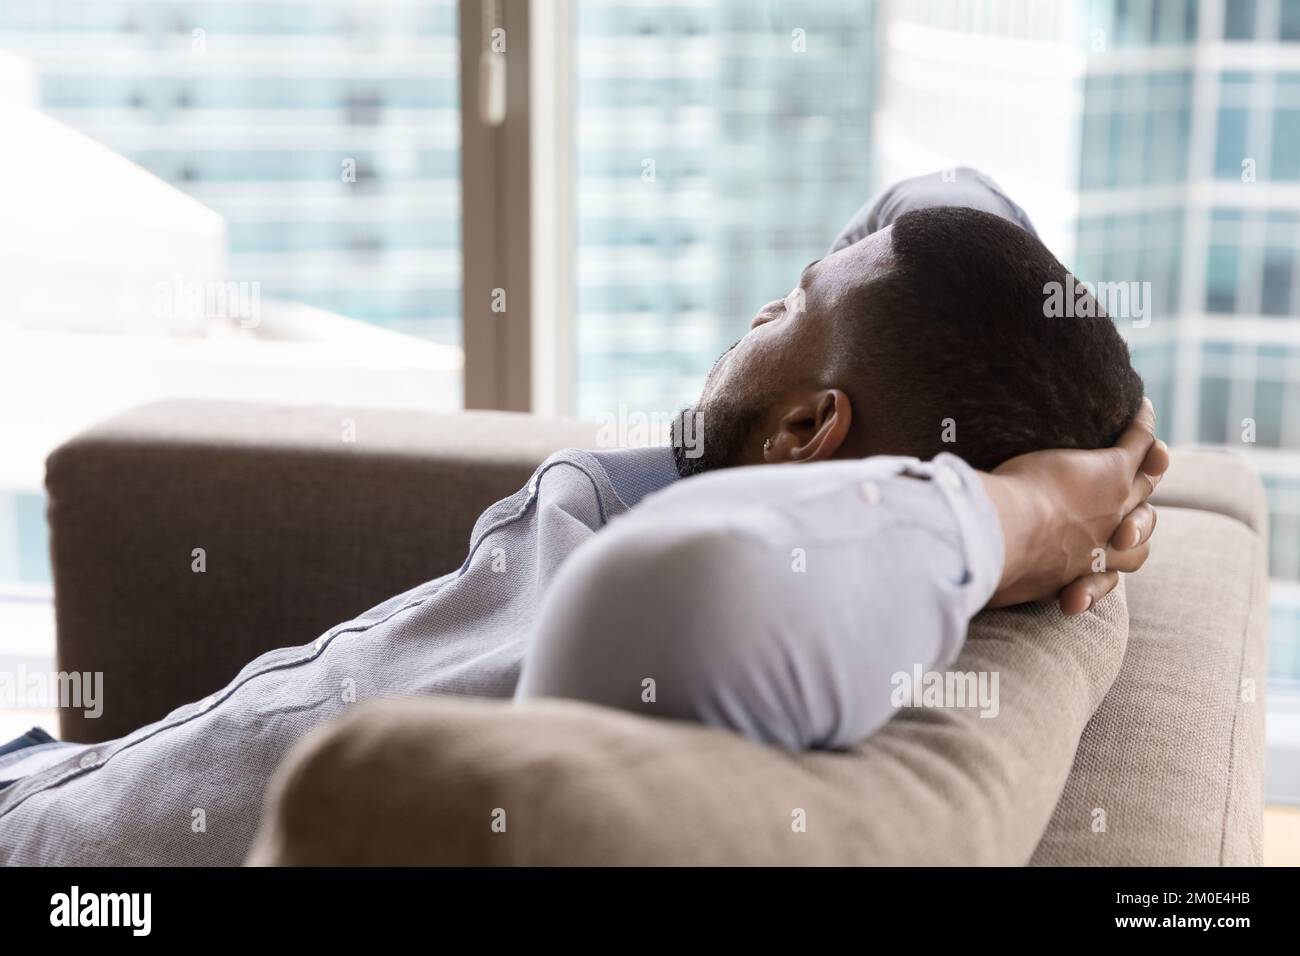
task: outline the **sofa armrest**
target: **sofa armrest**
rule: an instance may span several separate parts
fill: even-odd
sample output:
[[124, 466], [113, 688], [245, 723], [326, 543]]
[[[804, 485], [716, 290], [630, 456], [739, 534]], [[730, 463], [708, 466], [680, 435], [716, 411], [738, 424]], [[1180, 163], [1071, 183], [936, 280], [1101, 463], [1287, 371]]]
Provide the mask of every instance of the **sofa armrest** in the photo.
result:
[[1264, 487], [1247, 458], [1222, 449], [1180, 448], [1173, 453], [1170, 469], [1152, 496], [1152, 503], [1158, 508], [1183, 508], [1218, 514], [1238, 521], [1257, 534], [1266, 536], [1268, 529], [1268, 507]]
[[[246, 661], [271, 648], [304, 642], [386, 598], [457, 567], [463, 559], [473, 523], [485, 506], [517, 490], [546, 456], [562, 446], [592, 446], [596, 426], [504, 413], [471, 412], [448, 415], [403, 411], [182, 401], [141, 406], [73, 437], [49, 457], [46, 476], [56, 608], [58, 665], [61, 670], [104, 672], [103, 716], [88, 720], [78, 708], [60, 712], [63, 738], [89, 742], [120, 736], [222, 686]], [[195, 549], [203, 549], [204, 571], [194, 571]]]
[[1131, 632], [1124, 668], [1082, 736], [1067, 787], [1032, 862], [1043, 865], [1241, 866], [1261, 864], [1267, 668], [1268, 577], [1263, 538], [1237, 521], [1212, 512], [1165, 507], [1160, 522], [1161, 538], [1143, 572], [1126, 577]]
[[979, 616], [953, 670], [991, 680], [993, 709], [975, 705], [903, 710], [880, 731], [850, 751], [792, 753], [713, 728], [647, 716], [567, 701], [508, 702], [445, 697], [386, 701], [360, 706], [356, 712], [313, 731], [284, 758], [268, 791], [266, 812], [249, 860], [262, 865], [556, 865], [1023, 864], [1030, 859], [1064, 787], [1080, 734], [1122, 665], [1128, 625], [1122, 587], [1086, 614], [1064, 619], [1054, 606], [1038, 604], [985, 612]]

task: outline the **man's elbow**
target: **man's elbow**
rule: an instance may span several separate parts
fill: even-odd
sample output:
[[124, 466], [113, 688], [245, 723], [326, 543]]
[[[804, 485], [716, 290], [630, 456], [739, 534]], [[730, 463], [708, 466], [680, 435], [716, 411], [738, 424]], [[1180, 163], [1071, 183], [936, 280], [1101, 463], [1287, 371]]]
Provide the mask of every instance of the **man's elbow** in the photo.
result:
[[715, 527], [673, 530], [616, 525], [570, 559], [555, 580], [544, 601], [516, 698], [559, 697], [578, 699], [652, 716], [694, 720], [735, 730], [762, 741], [800, 747], [800, 734], [764, 674], [784, 673], [783, 648], [773, 641], [770, 555], [729, 530]]

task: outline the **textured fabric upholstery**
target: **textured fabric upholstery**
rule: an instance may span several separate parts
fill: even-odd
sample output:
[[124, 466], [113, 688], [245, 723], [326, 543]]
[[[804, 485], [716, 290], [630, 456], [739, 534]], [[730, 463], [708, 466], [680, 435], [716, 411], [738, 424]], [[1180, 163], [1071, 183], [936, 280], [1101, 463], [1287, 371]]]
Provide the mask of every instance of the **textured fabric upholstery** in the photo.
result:
[[1143, 572], [1127, 577], [1131, 636], [1124, 668], [1083, 735], [1068, 785], [1033, 862], [1041, 864], [1158, 865], [1247, 865], [1261, 861], [1267, 610], [1267, 577], [1261, 539], [1241, 523], [1218, 514], [1165, 507], [1161, 514], [1159, 542]]
[[[99, 719], [87, 719], [76, 709], [61, 710], [61, 736], [87, 742], [117, 738], [219, 688], [257, 655], [269, 649], [304, 642], [402, 591], [460, 566], [475, 519], [488, 505], [517, 491], [546, 456], [561, 446], [591, 446], [596, 426], [502, 413], [431, 414], [374, 410], [177, 401], [146, 406], [100, 424], [57, 449], [46, 464], [60, 670], [103, 672], [107, 705]], [[206, 572], [191, 571], [195, 548], [205, 551]]]
[[1223, 451], [1194, 449], [1179, 449], [1174, 458], [1175, 464], [1157, 489], [1152, 501], [1159, 507], [1181, 507], [1216, 513], [1235, 519], [1257, 533], [1267, 534], [1267, 514], [1264, 488], [1257, 476], [1242, 458]]
[[[1028, 862], [1064, 786], [1079, 736], [1121, 665], [1126, 627], [1123, 597], [1117, 591], [1090, 613], [1070, 620], [1042, 604], [981, 614], [954, 669], [1000, 674], [998, 716], [983, 718], [977, 709], [905, 709], [881, 731], [850, 752], [798, 754], [758, 746], [733, 734], [566, 702], [517, 705], [451, 698], [381, 703], [320, 731], [285, 759], [254, 861], [294, 864], [360, 863], [695, 864], [1021, 864]], [[496, 809], [505, 810], [506, 833], [491, 828]]]

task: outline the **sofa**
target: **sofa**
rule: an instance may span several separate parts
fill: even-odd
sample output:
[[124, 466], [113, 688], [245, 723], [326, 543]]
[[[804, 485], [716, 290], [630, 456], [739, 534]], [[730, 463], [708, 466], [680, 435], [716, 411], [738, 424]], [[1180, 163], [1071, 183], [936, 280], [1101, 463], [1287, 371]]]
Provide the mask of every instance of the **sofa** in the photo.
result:
[[[1159, 527], [1149, 564], [1088, 613], [1068, 620], [1046, 604], [981, 613], [954, 670], [1000, 675], [1000, 711], [991, 720], [967, 708], [903, 709], [881, 732], [849, 751], [793, 754], [714, 729], [565, 701], [534, 702], [441, 698], [364, 701], [298, 743], [271, 783], [251, 864], [722, 864], [1247, 865], [1261, 862], [1267, 610], [1266, 517], [1262, 486], [1239, 457], [1176, 449], [1170, 473], [1158, 489]], [[47, 486], [60, 670], [103, 671], [108, 694], [101, 718], [63, 710], [60, 734], [75, 741], [110, 740], [210, 692], [263, 650], [307, 641], [386, 598], [460, 565], [473, 522], [485, 506], [519, 488], [546, 454], [563, 446], [595, 446], [596, 425], [503, 413], [434, 414], [406, 411], [173, 400], [113, 416], [64, 443], [47, 461]], [[207, 571], [190, 572], [200, 548]]]

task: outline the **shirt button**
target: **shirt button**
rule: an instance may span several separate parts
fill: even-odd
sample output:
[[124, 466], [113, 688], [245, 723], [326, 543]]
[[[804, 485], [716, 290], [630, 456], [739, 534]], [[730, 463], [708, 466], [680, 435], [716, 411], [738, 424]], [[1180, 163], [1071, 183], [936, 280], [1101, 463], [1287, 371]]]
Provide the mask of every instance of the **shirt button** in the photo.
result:
[[862, 498], [869, 504], [874, 505], [879, 503], [881, 497], [879, 487], [874, 481], [867, 480], [861, 483], [859, 490]]
[[86, 769], [96, 765], [98, 762], [98, 755], [96, 751], [91, 751], [81, 756], [79, 763], [81, 768]]
[[199, 703], [198, 708], [200, 712], [204, 712], [211, 708], [216, 702], [215, 696], [208, 696]]
[[960, 491], [963, 486], [960, 478], [957, 474], [951, 467], [945, 465], [939, 467], [937, 471], [937, 478], [939, 482], [947, 488], [953, 491]]

